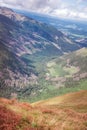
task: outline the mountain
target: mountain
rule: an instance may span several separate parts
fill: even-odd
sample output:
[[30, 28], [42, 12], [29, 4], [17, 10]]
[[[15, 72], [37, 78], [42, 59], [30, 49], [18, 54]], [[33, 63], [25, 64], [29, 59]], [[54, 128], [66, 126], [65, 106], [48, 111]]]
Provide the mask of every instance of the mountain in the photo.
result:
[[[24, 16], [16, 13], [12, 10], [4, 7], [1, 7], [0, 10], [0, 21], [1, 29], [2, 31], [0, 32], [1, 38], [1, 40], [5, 39], [5, 43], [8, 43], [10, 49], [18, 55], [21, 56], [25, 54], [31, 54], [39, 52], [43, 52], [44, 56], [47, 52], [50, 56], [50, 53], [54, 53], [54, 55], [57, 54], [57, 55], [60, 54], [60, 55], [66, 52], [74, 51], [75, 50], [80, 48], [79, 46], [74, 43], [69, 39], [63, 33], [59, 31], [55, 28], [46, 24], [39, 22], [38, 22], [31, 18], [27, 17]], [[3, 32], [6, 37], [4, 39]]]
[[83, 91], [81, 91], [74, 93], [67, 94], [62, 96], [39, 102], [32, 104], [27, 103], [19, 102], [18, 101], [13, 99], [11, 100], [4, 99], [0, 98], [0, 129], [7, 130], [46, 130], [68, 130], [86, 130], [87, 128], [87, 90]]
[[[0, 73], [1, 73], [0, 94], [0, 96], [9, 97], [9, 98], [13, 96], [10, 95], [15, 95], [20, 99], [32, 101], [36, 101], [40, 99], [45, 99], [51, 97], [52, 97], [65, 93], [74, 91], [78, 91], [80, 89], [86, 89], [87, 67], [86, 68], [87, 58], [87, 49], [85, 48], [81, 49], [81, 44], [77, 44], [77, 42], [74, 42], [70, 39], [65, 34], [60, 31], [59, 31], [54, 27], [37, 21], [33, 19], [16, 13], [12, 10], [8, 8], [2, 7], [0, 7], [0, 46], [2, 46], [1, 53], [2, 60], [0, 61], [1, 65]], [[76, 50], [78, 49], [80, 49], [80, 50], [75, 52], [71, 52]], [[5, 93], [4, 88], [6, 88], [6, 95]], [[6, 53], [4, 50], [5, 47]]]
[[[37, 66], [36, 64], [40, 65], [40, 62], [44, 64], [47, 58], [47, 62], [48, 60], [48, 59], [54, 56], [59, 56], [72, 51], [76, 50], [80, 48], [80, 46], [75, 43], [60, 31], [59, 31], [54, 27], [37, 21], [31, 18], [19, 14], [15, 12], [11, 9], [4, 7], [0, 7], [0, 56], [1, 57], [0, 64], [0, 71], [1, 75], [0, 88], [0, 96], [5, 96], [10, 98], [11, 94], [16, 93], [20, 98], [21, 93], [23, 93], [26, 95], [23, 97], [29, 96], [38, 91], [42, 88], [41, 84], [39, 82], [39, 78], [38, 76], [40, 71], [38, 71]], [[6, 90], [7, 94], [4, 93], [4, 88], [6, 88]], [[44, 58], [44, 63], [42, 61]], [[37, 61], [34, 60], [36, 59]]]
[[[87, 62], [86, 33], [84, 29], [82, 29], [83, 25], [81, 26], [81, 30], [71, 23], [67, 26], [63, 21], [62, 26], [66, 27], [58, 30], [56, 26], [55, 27], [35, 20], [29, 17], [19, 14], [15, 12], [11, 9], [4, 7], [0, 7], [0, 130], [61, 130], [87, 130], [87, 66]], [[64, 30], [67, 30], [67, 36]], [[33, 103], [27, 103], [31, 101]], [[73, 32], [75, 28], [75, 33]]]
[[72, 20], [62, 19], [46, 15], [44, 15], [36, 13], [26, 12], [28, 11], [15, 10], [15, 11], [28, 17], [30, 17], [36, 19], [36, 20], [41, 22], [44, 23], [52, 25], [58, 29], [58, 30], [62, 31], [62, 32], [76, 43], [82, 47], [87, 47], [87, 41], [86, 43], [87, 39], [86, 41], [87, 37], [87, 23], [86, 21], [82, 21]]
[[80, 39], [76, 40], [77, 44], [78, 44], [83, 47], [87, 47], [87, 38], [78, 38]]
[[[23, 87], [28, 85], [29, 83], [30, 78], [31, 76], [31, 72], [33, 72], [33, 70], [29, 67], [27, 67], [24, 61], [23, 61], [16, 55], [9, 50], [7, 48], [1, 41], [0, 44], [0, 96], [10, 97], [11, 93], [15, 91], [15, 89], [18, 89], [16, 88], [18, 85], [20, 90]], [[25, 81], [26, 79], [26, 83]]]

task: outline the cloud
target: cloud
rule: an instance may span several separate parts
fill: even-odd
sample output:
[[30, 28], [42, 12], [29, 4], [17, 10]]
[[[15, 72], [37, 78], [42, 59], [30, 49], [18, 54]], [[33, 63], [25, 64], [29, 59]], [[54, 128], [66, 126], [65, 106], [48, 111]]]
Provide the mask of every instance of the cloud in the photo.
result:
[[87, 2], [87, 0], [77, 0], [78, 3], [85, 2]]
[[55, 9], [52, 13], [52, 15], [64, 17], [68, 16], [68, 12], [69, 14], [68, 9], [64, 8], [66, 9]]
[[27, 8], [26, 7], [30, 9], [32, 8], [36, 8], [40, 7], [40, 8], [45, 6], [46, 5], [48, 0], [44, 0], [44, 2], [40, 0], [24, 0], [26, 1], [22, 0], [2, 0], [2, 3], [12, 6], [16, 5], [17, 6], [21, 5], [23, 8]]
[[87, 19], [87, 15], [86, 17], [87, 11], [87, 0], [71, 0], [73, 1], [67, 0], [0, 0], [0, 5], [9, 7], [19, 9], [30, 11], [34, 11], [40, 13], [46, 14], [53, 15], [57, 17], [75, 18], [82, 19]]
[[52, 15], [55, 16], [63, 18], [67, 18], [71, 19], [75, 18], [76, 19], [81, 19], [86, 20], [87, 18], [87, 13], [85, 12], [80, 12], [72, 10], [70, 12], [70, 10], [66, 8], [64, 9], [57, 9], [52, 12]]

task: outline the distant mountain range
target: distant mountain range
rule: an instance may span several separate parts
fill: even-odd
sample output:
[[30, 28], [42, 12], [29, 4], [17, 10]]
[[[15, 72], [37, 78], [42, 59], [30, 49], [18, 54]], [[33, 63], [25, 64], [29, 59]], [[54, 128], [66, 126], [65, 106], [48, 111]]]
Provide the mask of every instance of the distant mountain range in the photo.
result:
[[[55, 17], [54, 17], [47, 15], [43, 15], [33, 12], [33, 13], [25, 11], [17, 10], [15, 10], [15, 11], [28, 17], [34, 18], [35, 19], [40, 22], [45, 23], [49, 25], [49, 24], [54, 26], [55, 27], [59, 30], [61, 31], [76, 43], [76, 41], [78, 45], [79, 43], [81, 47], [87, 47], [87, 41], [86, 43], [87, 35], [87, 23], [86, 21], [82, 21], [70, 20], [62, 19]], [[80, 42], [81, 41], [83, 42]]]
[[[50, 54], [51, 50], [54, 54], [64, 54], [62, 53], [69, 52], [75, 50], [79, 48], [79, 46], [74, 43], [69, 39], [61, 32], [57, 30], [57, 29], [52, 26], [47, 26], [49, 25], [39, 22], [38, 22], [31, 18], [27, 17], [24, 16], [16, 13], [10, 9], [2, 7], [0, 9], [0, 19], [1, 29], [2, 31], [0, 33], [2, 42], [4, 38], [5, 45], [7, 43], [8, 43], [8, 47], [15, 53], [20, 56], [22, 56], [24, 54], [32, 54], [37, 52], [46, 51]], [[4, 32], [4, 36], [3, 34]]]

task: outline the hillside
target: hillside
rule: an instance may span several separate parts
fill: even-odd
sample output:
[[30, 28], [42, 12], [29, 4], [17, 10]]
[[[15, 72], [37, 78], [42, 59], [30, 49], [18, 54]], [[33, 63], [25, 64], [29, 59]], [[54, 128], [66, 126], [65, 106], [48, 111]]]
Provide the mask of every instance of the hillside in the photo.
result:
[[31, 104], [27, 103], [21, 103], [15, 100], [0, 99], [0, 129], [7, 130], [46, 130], [86, 130], [87, 128], [87, 91], [80, 91], [76, 93], [72, 93], [62, 96], [51, 99], [45, 101], [45, 100], [38, 103]]
[[[1, 69], [0, 70], [1, 75], [0, 88], [0, 96], [4, 96], [9, 97], [15, 93], [15, 96], [16, 94], [18, 98], [24, 97], [25, 98], [31, 96], [31, 98], [33, 94], [38, 95], [38, 91], [42, 91], [43, 87], [39, 81], [42, 82], [40, 79], [39, 75], [41, 72], [40, 68], [38, 71], [37, 63], [39, 67], [42, 62], [44, 66], [45, 62], [48, 62], [51, 57], [55, 56], [59, 56], [69, 52], [71, 52], [80, 48], [80, 46], [79, 46], [61, 32], [54, 27], [40, 22], [36, 21], [33, 19], [19, 14], [15, 12], [11, 9], [4, 7], [0, 7], [0, 46], [4, 46], [5, 47], [1, 47], [0, 52], [1, 57], [0, 64]], [[5, 94], [4, 90], [4, 86], [6, 86], [7, 94]], [[44, 58], [44, 63], [43, 61]]]
[[63, 32], [65, 34], [76, 43], [82, 47], [87, 47], [87, 23], [83, 21], [79, 22], [81, 21], [71, 20], [61, 19], [57, 17], [52, 17], [45, 15], [40, 14], [33, 12], [34, 13], [18, 10], [16, 10], [18, 13], [23, 14], [26, 16], [36, 19], [36, 20], [41, 22], [44, 23], [49, 24], [54, 26], [59, 30]]
[[[7, 48], [4, 44], [0, 42], [0, 97], [5, 96], [3, 97], [7, 97], [7, 98], [11, 96], [11, 93], [14, 93], [15, 89], [17, 89], [16, 86], [17, 83], [19, 86], [19, 90], [23, 85], [23, 84], [25, 85], [24, 86], [28, 84], [28, 82], [30, 76], [27, 76], [31, 74], [29, 73], [31, 70], [30, 68], [26, 68], [26, 66], [25, 62], [24, 62], [16, 55], [9, 50]], [[26, 76], [26, 79], [27, 83], [26, 83], [24, 84], [24, 77]]]
[[[29, 100], [34, 101], [34, 102], [40, 99], [41, 100], [46, 99], [50, 97], [55, 97], [53, 96], [61, 95], [66, 93], [73, 92], [81, 90], [87, 90], [87, 65], [86, 67], [87, 61], [87, 48], [83, 48], [79, 50], [72, 53], [66, 54], [60, 57], [54, 57], [48, 61], [47, 59], [44, 59], [42, 62], [37, 59], [39, 58], [37, 58], [34, 60], [39, 62], [38, 64], [37, 62], [34, 64], [36, 68], [36, 70], [40, 73], [38, 74], [39, 80], [38, 82], [40, 86], [39, 91], [37, 89], [37, 92], [34, 91], [33, 95], [33, 99], [32, 100], [32, 95], [30, 95]], [[22, 93], [23, 96], [25, 96], [25, 93]], [[26, 96], [27, 98], [27, 95]]]
[[[16, 13], [12, 10], [8, 8], [2, 7], [0, 7], [0, 19], [1, 31], [0, 33], [2, 42], [3, 40], [4, 39], [7, 46], [9, 46], [12, 51], [18, 55], [21, 56], [25, 54], [30, 54], [37, 53], [37, 52], [41, 54], [46, 55], [46, 56], [52, 54], [50, 53], [54, 53], [54, 55], [60, 55], [66, 52], [74, 51], [75, 50], [80, 48], [79, 46], [65, 36], [62, 32], [58, 31], [55, 27], [39, 22], [38, 22], [31, 18], [27, 17], [24, 16]], [[3, 37], [3, 32], [4, 34], [6, 38]]]
[[85, 104], [86, 107], [87, 103], [85, 102], [87, 98], [87, 94], [86, 96], [87, 92], [87, 90], [82, 90], [82, 91], [70, 93], [68, 94], [66, 94], [62, 96], [55, 97], [50, 99], [44, 100], [38, 102], [32, 103], [32, 105], [37, 106], [58, 106], [58, 105], [62, 107], [63, 108], [72, 107], [73, 105], [73, 110], [75, 106], [80, 106], [77, 108], [80, 112], [81, 111], [80, 108], [80, 107], [83, 108]]
[[78, 77], [77, 81], [78, 80], [80, 80], [81, 76], [81, 74], [85, 74], [84, 73], [86, 74], [81, 77], [84, 78], [86, 77], [87, 67], [86, 68], [87, 59], [87, 48], [82, 48], [84, 49], [81, 49], [75, 52], [67, 54], [59, 58], [56, 58], [47, 63], [47, 67], [49, 78], [62, 77], [68, 78], [72, 77], [71, 78], [73, 77], [73, 80], [75, 80], [74, 78]]

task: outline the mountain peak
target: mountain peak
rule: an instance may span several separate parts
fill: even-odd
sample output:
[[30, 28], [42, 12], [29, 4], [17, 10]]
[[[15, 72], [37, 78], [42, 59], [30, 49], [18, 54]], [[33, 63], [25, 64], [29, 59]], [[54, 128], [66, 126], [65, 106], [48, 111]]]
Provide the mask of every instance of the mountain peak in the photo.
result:
[[12, 9], [5, 7], [0, 7], [0, 14], [2, 14], [6, 16], [9, 16], [15, 13]]
[[26, 19], [25, 16], [23, 16], [19, 14], [18, 14], [11, 9], [6, 7], [0, 7], [0, 14], [5, 16], [9, 18], [14, 21], [20, 21]]
[[6, 11], [15, 12], [13, 10], [7, 7], [0, 7], [0, 12], [2, 11]]

